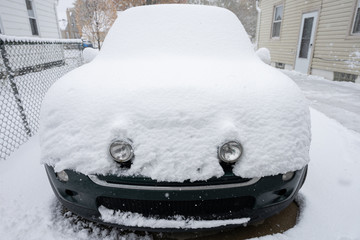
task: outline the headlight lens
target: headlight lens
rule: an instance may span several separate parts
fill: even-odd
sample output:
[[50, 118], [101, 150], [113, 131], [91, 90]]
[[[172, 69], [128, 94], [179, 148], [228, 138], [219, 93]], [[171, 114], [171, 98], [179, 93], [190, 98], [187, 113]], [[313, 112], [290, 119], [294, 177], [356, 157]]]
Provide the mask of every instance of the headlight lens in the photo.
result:
[[237, 161], [240, 157], [242, 153], [242, 148], [241, 144], [235, 141], [229, 141], [221, 146], [218, 151], [218, 155], [219, 159], [227, 163], [233, 163]]
[[63, 182], [67, 182], [69, 179], [68, 174], [63, 170], [64, 171], [56, 172], [56, 176], [59, 180]]
[[294, 172], [288, 172], [282, 175], [283, 182], [284, 181], [288, 181], [292, 179], [294, 175]]
[[116, 140], [111, 144], [109, 149], [110, 153], [110, 154], [115, 161], [122, 163], [130, 161], [133, 157], [134, 156], [134, 152], [132, 147], [130, 143], [126, 141], [120, 140]]

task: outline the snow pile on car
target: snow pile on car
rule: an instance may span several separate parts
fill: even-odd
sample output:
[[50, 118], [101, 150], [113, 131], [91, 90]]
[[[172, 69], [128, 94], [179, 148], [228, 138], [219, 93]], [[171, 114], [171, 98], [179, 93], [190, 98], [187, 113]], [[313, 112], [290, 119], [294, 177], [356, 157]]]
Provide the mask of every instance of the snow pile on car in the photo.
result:
[[261, 48], [256, 51], [256, 55], [265, 63], [269, 65], [271, 64], [271, 57], [269, 49], [265, 48]]
[[[263, 63], [255, 56], [248, 38], [241, 24], [231, 12], [220, 8], [199, 6], [172, 6], [167, 5], [135, 8], [122, 12], [110, 32], [102, 50], [94, 61], [71, 72], [54, 84], [46, 96], [42, 107], [40, 132], [41, 136], [42, 162], [54, 166], [56, 171], [71, 169], [87, 174], [143, 175], [159, 181], [203, 180], [224, 175], [217, 156], [217, 147], [228, 140], [237, 140], [243, 145], [244, 153], [233, 169], [235, 174], [242, 177], [261, 177], [301, 169], [309, 162], [310, 120], [308, 104], [296, 85], [283, 74]], [[110, 157], [108, 148], [113, 139], [132, 139], [135, 156], [130, 169], [121, 168]]]
[[90, 48], [88, 47], [83, 50], [83, 53], [84, 63], [88, 63], [90, 62], [98, 55], [99, 51], [98, 49]]

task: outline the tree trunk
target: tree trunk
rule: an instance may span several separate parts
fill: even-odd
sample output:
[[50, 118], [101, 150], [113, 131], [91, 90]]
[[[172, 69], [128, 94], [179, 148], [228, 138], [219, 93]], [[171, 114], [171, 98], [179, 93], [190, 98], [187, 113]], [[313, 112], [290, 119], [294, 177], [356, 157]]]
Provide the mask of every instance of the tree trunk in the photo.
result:
[[100, 23], [96, 22], [96, 28], [97, 30], [96, 32], [98, 45], [99, 52], [101, 49], [100, 41], [101, 43], [100, 39], [100, 35], [99, 24]]

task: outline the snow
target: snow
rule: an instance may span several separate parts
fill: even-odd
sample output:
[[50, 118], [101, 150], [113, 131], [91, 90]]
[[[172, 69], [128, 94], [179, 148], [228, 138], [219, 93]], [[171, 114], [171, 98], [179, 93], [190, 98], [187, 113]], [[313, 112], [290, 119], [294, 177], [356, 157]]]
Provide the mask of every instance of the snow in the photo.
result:
[[261, 48], [256, 51], [256, 55], [265, 63], [269, 65], [271, 64], [271, 58], [269, 49], [265, 48]]
[[295, 71], [282, 70], [282, 72], [289, 76], [301, 89], [309, 101], [312, 107], [324, 113], [328, 116], [336, 120], [349, 129], [356, 131], [360, 134], [360, 85], [349, 82], [341, 82], [331, 81], [318, 76], [302, 74]]
[[163, 219], [149, 218], [137, 213], [115, 211], [110, 209], [105, 208], [104, 206], [100, 206], [99, 209], [100, 214], [103, 221], [116, 224], [127, 226], [131, 226], [152, 228], [156, 228], [160, 229], [162, 228], [185, 229], [192, 229], [211, 228], [229, 225], [234, 224], [246, 224], [251, 218], [232, 219], [226, 220], [196, 220], [191, 218], [187, 219], [182, 216], [176, 216], [171, 219]]
[[159, 57], [167, 58], [170, 54], [179, 57], [197, 56], [223, 58], [253, 58], [253, 52], [250, 41], [246, 33], [244, 28], [236, 16], [230, 11], [220, 7], [182, 4], [184, 5], [154, 5], [131, 8], [119, 13], [117, 19], [110, 30], [103, 44], [101, 53], [98, 56], [104, 60], [113, 60], [135, 58], [139, 57], [143, 59], [147, 57], [153, 59]]
[[[277, 174], [300, 169], [309, 163], [310, 123], [308, 103], [296, 85], [279, 71], [263, 63], [255, 56], [249, 39], [237, 18], [230, 12], [220, 8], [201, 6], [166, 6], [133, 8], [122, 13], [111, 30], [100, 53], [95, 60], [71, 72], [55, 83], [44, 99], [41, 116], [40, 139], [42, 150], [42, 162], [54, 166], [56, 171], [71, 169], [87, 174], [143, 175], [161, 181], [203, 180], [224, 175], [217, 156], [217, 147], [226, 141], [235, 140], [243, 145], [244, 152], [240, 161], [236, 163], [233, 170], [236, 175], [251, 178]], [[119, 168], [109, 155], [108, 148], [113, 139], [129, 139], [133, 141], [135, 156], [132, 166], [128, 170]]]
[[262, 239], [352, 239], [350, 240], [360, 239], [360, 229], [358, 226], [359, 221], [360, 207], [356, 202], [360, 195], [360, 178], [358, 172], [360, 165], [360, 135], [346, 129], [336, 121], [328, 119], [326, 116], [319, 112], [312, 110], [312, 131], [313, 137], [310, 152], [311, 160], [306, 183], [301, 191], [300, 202], [302, 205], [302, 210], [298, 224], [293, 228], [283, 234], [265, 237]]
[[46, 38], [28, 37], [21, 37], [5, 35], [0, 34], [0, 40], [1, 40], [5, 42], [13, 42], [38, 43], [77, 43], [81, 43], [81, 40], [77, 39], [60, 39]]
[[[269, 235], [258, 239], [265, 240], [298, 240], [338, 239], [355, 240], [360, 239], [360, 230], [358, 226], [360, 211], [358, 200], [360, 196], [360, 178], [358, 172], [360, 168], [360, 134], [345, 128], [341, 125], [315, 110], [311, 110], [312, 126], [312, 144], [310, 150], [311, 160], [307, 180], [300, 192], [298, 200], [301, 206], [300, 217], [295, 227], [281, 234]], [[38, 162], [40, 155], [38, 136], [34, 136], [6, 161], [0, 161], [0, 235], [2, 239], [17, 240], [27, 239], [31, 240], [74, 239], [153, 239], [152, 235], [141, 233], [130, 233], [115, 228], [111, 229], [103, 228], [98, 225], [86, 222], [69, 213], [63, 214], [48, 182], [44, 168]], [[337, 113], [341, 116], [341, 110]]]
[[98, 49], [90, 48], [85, 48], [83, 51], [84, 63], [88, 63], [92, 61], [98, 54], [99, 53]]

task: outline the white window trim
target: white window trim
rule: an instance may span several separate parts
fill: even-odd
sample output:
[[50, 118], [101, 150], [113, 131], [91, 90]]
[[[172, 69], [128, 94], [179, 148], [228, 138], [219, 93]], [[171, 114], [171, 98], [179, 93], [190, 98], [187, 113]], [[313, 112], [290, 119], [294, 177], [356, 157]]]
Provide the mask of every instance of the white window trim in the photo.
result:
[[36, 25], [38, 33], [39, 34], [35, 35], [32, 34], [31, 25], [30, 21], [29, 20], [30, 32], [32, 36], [35, 36], [39, 37], [41, 36], [40, 32], [40, 28], [39, 26], [37, 14], [36, 9], [36, 5], [34, 0], [28, 0], [31, 2], [32, 8], [34, 15], [35, 16], [30, 16], [28, 13], [28, 18], [31, 19], [35, 19], [36, 23]]
[[[271, 29], [271, 38], [274, 39], [279, 39], [281, 34], [281, 27], [283, 18], [284, 8], [284, 4], [280, 3], [282, 4], [278, 4], [274, 6], [273, 11], [273, 15]], [[280, 21], [280, 29], [279, 36], [273, 36], [273, 33], [274, 23], [279, 23]], [[282, 7], [282, 11], [281, 20], [275, 20], [276, 13], [276, 9], [279, 7]]]
[[360, 0], [357, 0], [357, 4], [355, 6], [354, 16], [352, 21], [350, 33], [352, 34], [350, 35], [356, 36], [360, 36], [360, 33], [355, 33], [353, 32], [355, 24], [355, 22], [358, 11], [360, 12], [359, 7], [360, 9]]
[[5, 35], [5, 31], [3, 25], [2, 24], [1, 15], [0, 17], [0, 31], [2, 35]]

